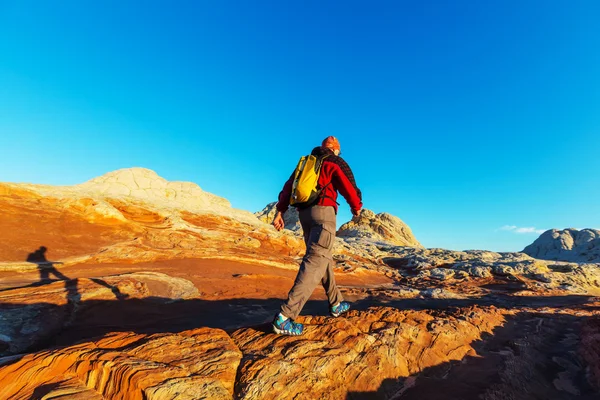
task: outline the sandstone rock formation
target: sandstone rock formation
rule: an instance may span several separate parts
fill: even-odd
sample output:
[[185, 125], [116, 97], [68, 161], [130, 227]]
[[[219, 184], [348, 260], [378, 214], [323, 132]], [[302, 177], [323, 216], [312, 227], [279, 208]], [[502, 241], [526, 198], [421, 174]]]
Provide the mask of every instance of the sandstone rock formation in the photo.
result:
[[42, 196], [65, 199], [75, 199], [80, 202], [92, 198], [97, 204], [93, 204], [95, 212], [120, 219], [119, 213], [114, 211], [114, 206], [101, 200], [112, 199], [118, 199], [133, 203], [137, 201], [161, 210], [168, 214], [169, 210], [184, 211], [196, 213], [211, 213], [237, 219], [249, 223], [255, 223], [256, 219], [248, 212], [231, 208], [229, 201], [223, 198], [204, 191], [196, 183], [186, 182], [170, 182], [161, 177], [152, 170], [137, 167], [117, 170], [78, 185], [70, 186], [54, 186], [23, 184], [5, 184], [5, 191], [12, 188], [30, 190]]
[[378, 241], [383, 241], [402, 246], [418, 247], [422, 247], [412, 233], [411, 229], [399, 218], [387, 213], [382, 213], [376, 214], [370, 210], [364, 209], [359, 217], [355, 217], [350, 221], [342, 225], [337, 233], [337, 237], [348, 238], [367, 238]]
[[0, 367], [0, 398], [46, 399], [55, 398], [102, 399], [232, 399], [236, 373], [242, 354], [227, 334], [220, 329], [200, 328], [189, 331], [148, 335], [129, 332], [111, 334], [95, 341], [64, 348], [56, 348], [27, 355], [4, 367]]
[[545, 232], [533, 243], [525, 248], [523, 252], [535, 258], [548, 260], [552, 260], [576, 262], [585, 262], [600, 263], [600, 230], [588, 229], [579, 230], [575, 229], [569, 229], [561, 230], [553, 229]]
[[383, 385], [387, 391], [400, 391], [403, 385], [398, 378], [406, 378], [430, 367], [475, 354], [472, 343], [480, 339], [482, 334], [490, 333], [504, 321], [503, 315], [495, 310], [482, 311], [478, 309], [462, 310], [454, 314], [439, 314], [435, 316], [425, 312], [405, 312], [387, 308], [373, 308], [363, 312], [351, 312], [346, 318], [335, 320], [325, 317], [303, 318], [308, 330], [304, 338], [287, 337], [274, 340], [273, 335], [251, 328], [237, 330], [232, 336], [244, 355], [241, 362], [238, 399], [271, 399], [292, 398], [298, 394], [308, 399], [345, 399], [358, 392], [377, 392]]
[[593, 399], [600, 394], [600, 350], [598, 337], [600, 306], [600, 264], [544, 261], [519, 253], [424, 249], [397, 218], [366, 211], [362, 218], [347, 225], [334, 247], [334, 270], [344, 297], [353, 303], [353, 311], [337, 319], [328, 316], [325, 292], [318, 287], [298, 319], [307, 327], [303, 337], [282, 337], [271, 334], [270, 321], [292, 285], [304, 248], [301, 238], [288, 230], [278, 232], [249, 213], [233, 209], [225, 201], [189, 185], [170, 184], [146, 170], [122, 170], [80, 185], [58, 188], [34, 185], [0, 184], [0, 336], [0, 399], [60, 398], [69, 399], [266, 399], [273, 398], [366, 399], [472, 399], [494, 400], [510, 398]]
[[[111, 333], [18, 356], [0, 358], [0, 398], [57, 398], [61, 396], [82, 399], [164, 399], [246, 399], [305, 398], [336, 399], [371, 398], [375, 399], [408, 398], [478, 398], [493, 400], [500, 393], [509, 398], [518, 398], [523, 391], [550, 398], [570, 398], [574, 395], [593, 395], [595, 389], [582, 385], [586, 372], [581, 363], [587, 359], [592, 372], [590, 384], [594, 384], [598, 367], [597, 322], [587, 318], [593, 311], [578, 309], [579, 321], [562, 305], [553, 310], [549, 299], [540, 314], [533, 306], [519, 311], [484, 305], [425, 311], [399, 310], [393, 307], [371, 307], [363, 311], [352, 311], [342, 318], [315, 316], [298, 318], [307, 327], [304, 337], [281, 337], [271, 333], [268, 324], [240, 328], [228, 332], [214, 328], [194, 328], [168, 332], [170, 326], [157, 326], [149, 333], [127, 331]], [[112, 311], [127, 309], [139, 299], [122, 299], [97, 303], [89, 299], [96, 312], [114, 302], [120, 305]], [[194, 298], [178, 302], [192, 314], [206, 307]], [[155, 313], [160, 314], [162, 305], [154, 304]], [[233, 302], [226, 305], [232, 311], [238, 306]]]
[[[294, 232], [300, 232], [301, 234], [302, 229], [300, 224], [298, 211], [295, 207], [290, 207], [284, 215], [285, 228]], [[254, 213], [258, 219], [268, 224], [272, 223], [277, 212], [276, 207], [277, 202], [272, 202], [267, 205], [264, 209], [259, 212]]]
[[[124, 260], [150, 261], [162, 258], [210, 257], [243, 260], [257, 260], [254, 256], [260, 247], [261, 259], [267, 263], [275, 263], [291, 268], [296, 265], [294, 259], [303, 249], [302, 241], [293, 235], [277, 232], [248, 212], [231, 208], [226, 200], [205, 192], [193, 183], [168, 182], [151, 171], [140, 168], [131, 168], [113, 172], [80, 185], [61, 187], [25, 184], [0, 184], [0, 211], [6, 217], [0, 220], [0, 271], [37, 270], [39, 265], [30, 258], [41, 248], [48, 249], [42, 261], [62, 262], [65, 266], [92, 261], [96, 262]], [[281, 258], [272, 254], [288, 254], [288, 260], [281, 264]]]
[[[221, 330], [206, 328], [193, 329], [173, 334], [168, 333], [154, 334], [115, 333], [80, 344], [40, 351], [9, 362], [7, 366], [0, 366], [0, 378], [5, 383], [0, 389], [0, 397], [5, 398], [76, 393], [86, 399], [98, 394], [104, 398], [172, 398], [175, 394], [182, 399], [211, 398], [231, 398], [235, 386], [237, 393], [236, 398], [261, 399], [294, 397], [344, 399], [349, 392], [376, 391], [385, 380], [409, 376], [427, 368], [474, 353], [471, 343], [503, 323], [504, 317], [500, 311], [471, 308], [448, 314], [398, 311], [392, 308], [374, 308], [364, 312], [351, 312], [346, 318], [308, 317], [301, 319], [307, 326], [306, 336], [299, 338], [277, 336], [260, 328], [240, 328], [229, 336]], [[124, 309], [134, 299], [115, 299]], [[93, 296], [80, 303], [83, 308], [90, 301], [98, 309]], [[102, 281], [116, 283], [106, 276]], [[241, 366], [236, 380], [236, 371], [241, 360]]]

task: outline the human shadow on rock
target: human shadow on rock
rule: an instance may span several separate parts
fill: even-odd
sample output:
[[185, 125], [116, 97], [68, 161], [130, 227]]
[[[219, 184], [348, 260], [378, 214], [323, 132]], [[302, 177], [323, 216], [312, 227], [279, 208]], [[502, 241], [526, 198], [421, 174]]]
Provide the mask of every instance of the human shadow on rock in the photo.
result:
[[[26, 261], [32, 263], [37, 264], [40, 276], [39, 284], [43, 284], [51, 282], [55, 280], [60, 280], [66, 281], [70, 279], [59, 271], [55, 266], [56, 265], [64, 264], [61, 262], [50, 261], [46, 259], [47, 247], [41, 245], [41, 247], [28, 255]], [[50, 278], [51, 275], [55, 276], [55, 279]]]
[[[0, 290], [1, 292], [30, 287], [36, 287], [46, 285], [58, 281], [64, 281], [67, 292], [67, 296], [68, 302], [75, 302], [80, 300], [80, 295], [78, 289], [78, 279], [71, 279], [56, 268], [56, 265], [63, 265], [63, 262], [55, 261], [49, 261], [46, 256], [48, 250], [46, 246], [41, 246], [26, 257], [26, 262], [37, 264], [38, 269], [40, 276], [39, 281], [28, 285], [16, 288], [12, 287]], [[121, 293], [118, 287], [109, 284], [105, 281], [99, 278], [89, 278], [90, 280], [99, 285], [107, 288], [111, 290], [118, 300], [126, 299], [129, 295]]]
[[[28, 286], [39, 286], [51, 283], [57, 280], [65, 281], [65, 288], [67, 291], [67, 299], [70, 304], [79, 301], [80, 297], [77, 286], [77, 280], [73, 280], [62, 273], [54, 266], [64, 264], [61, 262], [49, 261], [46, 256], [48, 248], [44, 246], [39, 246], [41, 247], [28, 255], [26, 261], [37, 265], [40, 276], [39, 281]], [[51, 276], [55, 276], [54, 280]]]

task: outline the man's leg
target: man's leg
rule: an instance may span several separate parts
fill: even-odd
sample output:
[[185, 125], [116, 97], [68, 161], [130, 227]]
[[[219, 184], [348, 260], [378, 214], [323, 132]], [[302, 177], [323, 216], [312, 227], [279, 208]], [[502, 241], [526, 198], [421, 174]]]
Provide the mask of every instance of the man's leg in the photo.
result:
[[[333, 259], [330, 260], [321, 281], [323, 287], [327, 295], [330, 306], [338, 304], [343, 301], [343, 297], [336, 283], [333, 268]], [[337, 226], [336, 225], [336, 216], [334, 211], [333, 218], [333, 227]], [[334, 235], [333, 241], [335, 241], [335, 237]], [[332, 246], [333, 249], [333, 243]]]
[[344, 300], [342, 295], [336, 283], [334, 273], [332, 266], [333, 262], [330, 262], [328, 265], [324, 275], [321, 282], [326, 292], [329, 302], [330, 306], [336, 305]]
[[288, 298], [281, 308], [281, 313], [286, 317], [294, 319], [298, 316], [317, 285], [322, 279], [326, 272], [328, 266], [332, 261], [331, 253], [335, 236], [335, 212], [332, 207], [314, 206], [300, 212], [300, 217], [303, 228], [310, 226], [307, 243], [306, 253], [300, 266], [294, 285], [288, 294]]

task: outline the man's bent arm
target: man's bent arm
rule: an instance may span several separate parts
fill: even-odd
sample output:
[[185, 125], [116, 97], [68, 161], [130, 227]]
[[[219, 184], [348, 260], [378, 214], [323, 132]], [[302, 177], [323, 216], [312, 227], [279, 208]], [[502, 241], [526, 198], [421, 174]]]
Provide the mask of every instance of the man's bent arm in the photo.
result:
[[[358, 212], [362, 207], [362, 194], [356, 185], [352, 174], [348, 165], [346, 164], [342, 170], [338, 165], [333, 175], [332, 180], [334, 186], [346, 200], [354, 214]], [[350, 179], [345, 170], [350, 171], [350, 173], [352, 180]]]

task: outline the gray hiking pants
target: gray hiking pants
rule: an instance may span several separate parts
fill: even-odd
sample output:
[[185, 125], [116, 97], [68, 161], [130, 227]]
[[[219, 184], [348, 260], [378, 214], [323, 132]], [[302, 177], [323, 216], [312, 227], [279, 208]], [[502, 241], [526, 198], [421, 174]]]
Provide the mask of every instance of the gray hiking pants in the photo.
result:
[[303, 229], [306, 251], [293, 286], [289, 293], [288, 298], [281, 307], [281, 313], [285, 316], [295, 320], [320, 281], [326, 292], [330, 305], [334, 305], [344, 300], [336, 284], [332, 264], [333, 266], [332, 250], [335, 238], [336, 228], [336, 216], [334, 208], [330, 206], [314, 206], [299, 211], [300, 222]]

